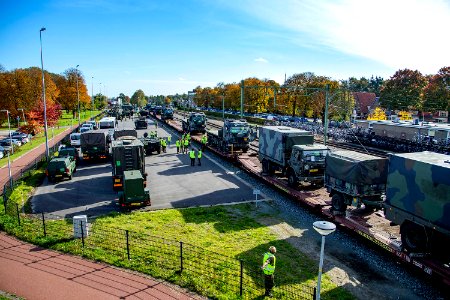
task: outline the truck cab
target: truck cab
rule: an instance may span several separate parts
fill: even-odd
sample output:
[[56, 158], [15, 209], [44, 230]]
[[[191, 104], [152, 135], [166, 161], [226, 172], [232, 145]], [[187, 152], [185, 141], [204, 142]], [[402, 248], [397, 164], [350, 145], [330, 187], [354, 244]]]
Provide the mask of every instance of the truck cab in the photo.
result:
[[329, 148], [320, 144], [312, 144], [310, 145], [294, 145], [292, 148], [292, 152], [289, 161], [289, 166], [287, 170], [288, 184], [291, 186], [296, 186], [299, 180], [310, 182], [313, 185], [322, 185], [324, 180], [325, 159], [329, 152]]

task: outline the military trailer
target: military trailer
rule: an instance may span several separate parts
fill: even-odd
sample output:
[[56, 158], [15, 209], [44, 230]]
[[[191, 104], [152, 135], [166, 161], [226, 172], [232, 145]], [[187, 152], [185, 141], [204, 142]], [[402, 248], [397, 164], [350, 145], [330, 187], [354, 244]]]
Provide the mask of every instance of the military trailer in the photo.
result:
[[324, 178], [325, 158], [329, 152], [329, 148], [320, 144], [314, 144], [314, 137], [311, 132], [284, 126], [264, 126], [259, 128], [259, 148], [258, 157], [262, 165], [262, 170], [264, 174], [274, 175], [276, 171], [280, 171], [283, 176], [287, 177], [289, 186], [294, 187], [301, 181], [309, 182], [313, 185], [322, 185]]
[[148, 189], [144, 188], [145, 184], [145, 180], [140, 171], [138, 170], [133, 170], [129, 171], [123, 171], [123, 190], [118, 192], [119, 202], [119, 206], [124, 207], [129, 206], [134, 204], [151, 205], [150, 197], [150, 193]]
[[158, 105], [159, 106], [155, 106], [153, 110], [153, 116], [156, 117], [156, 115], [161, 115], [163, 107], [162, 109], [162, 106]]
[[194, 113], [190, 113], [189, 117], [185, 119], [182, 120], [182, 128], [184, 132], [189, 132], [191, 135], [197, 133], [206, 133], [206, 121], [207, 119], [205, 114], [196, 112]]
[[325, 179], [324, 183], [328, 193], [332, 198], [332, 207], [335, 212], [342, 213], [346, 211], [348, 205], [352, 205], [359, 208], [363, 204], [369, 208], [382, 208], [386, 186], [388, 167], [388, 159], [348, 150], [340, 150], [329, 153], [325, 159]]
[[138, 118], [140, 119], [136, 119], [134, 123], [135, 123], [135, 128], [136, 130], [141, 129], [147, 129], [148, 125], [145, 119], [146, 118]]
[[51, 159], [47, 166], [46, 172], [49, 182], [55, 182], [57, 178], [61, 179], [65, 178], [72, 179], [72, 175], [76, 170], [76, 166], [75, 159], [69, 156], [64, 157], [56, 157]]
[[168, 120], [173, 120], [173, 109], [169, 108], [164, 108], [162, 111], [161, 115], [161, 119], [165, 121]]
[[223, 127], [218, 130], [207, 130], [208, 143], [210, 146], [220, 150], [221, 151], [227, 153], [242, 150], [242, 152], [247, 152], [249, 148], [250, 127], [246, 120], [241, 120], [225, 119]]
[[108, 130], [106, 129], [100, 129], [83, 133], [82, 132], [80, 139], [81, 151], [83, 155], [83, 160], [102, 159], [109, 158], [110, 155], [109, 150], [110, 142], [111, 142]]
[[144, 159], [144, 147], [141, 141], [134, 137], [128, 136], [123, 136], [112, 142], [112, 168], [113, 190], [122, 190], [124, 185], [123, 179], [124, 171], [128, 171], [133, 170], [137, 171], [141, 173], [144, 179], [144, 188], [146, 184], [145, 162]]
[[448, 155], [425, 151], [421, 152], [401, 154], [392, 154], [389, 159], [389, 165], [387, 181], [386, 199], [384, 206], [386, 218], [396, 224], [400, 225], [400, 230], [403, 248], [411, 252], [426, 252], [435, 247], [448, 252], [450, 242], [450, 160]]

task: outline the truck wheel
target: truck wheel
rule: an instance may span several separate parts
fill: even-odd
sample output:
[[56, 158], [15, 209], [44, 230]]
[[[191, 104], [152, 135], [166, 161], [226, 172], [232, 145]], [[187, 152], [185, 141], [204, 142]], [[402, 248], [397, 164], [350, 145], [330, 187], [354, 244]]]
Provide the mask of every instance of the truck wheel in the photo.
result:
[[69, 181], [70, 180], [72, 179], [72, 175], [71, 173], [68, 177]]
[[242, 149], [243, 153], [247, 153], [249, 149], [248, 147], [245, 147]]
[[341, 212], [345, 212], [347, 207], [347, 205], [346, 205], [343, 197], [339, 194], [334, 194], [332, 197], [332, 206], [334, 211]]
[[290, 171], [289, 173], [288, 171], [288, 186], [292, 187], [296, 187], [297, 185], [297, 178], [294, 172]]
[[268, 174], [269, 173], [268, 166], [268, 161], [264, 159], [262, 162], [262, 171], [264, 174]]
[[408, 252], [423, 252], [428, 250], [429, 241], [427, 232], [424, 226], [419, 225], [411, 222], [406, 221], [401, 225], [400, 229], [402, 245]]

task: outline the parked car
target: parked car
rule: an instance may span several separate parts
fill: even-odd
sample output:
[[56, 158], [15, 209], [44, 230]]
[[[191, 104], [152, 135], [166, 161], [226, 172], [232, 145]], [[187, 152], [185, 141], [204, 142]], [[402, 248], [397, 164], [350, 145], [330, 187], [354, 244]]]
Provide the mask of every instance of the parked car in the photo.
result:
[[80, 134], [86, 132], [93, 130], [92, 129], [92, 127], [82, 127], [80, 130]]
[[7, 155], [11, 150], [11, 145], [7, 142], [0, 141], [0, 150], [5, 154], [3, 155]]
[[22, 146], [21, 140], [20, 142], [18, 139], [12, 138], [10, 139], [9, 137], [2, 140], [7, 142], [11, 141], [15, 146], [21, 147], [19, 146]]
[[94, 128], [93, 124], [89, 123], [85, 123], [80, 127], [83, 128], [89, 128], [91, 130], [95, 129]]
[[70, 143], [71, 145], [76, 147], [80, 147], [80, 138], [81, 134], [79, 133], [72, 133], [70, 136]]
[[98, 129], [97, 122], [95, 121], [87, 121], [86, 125], [87, 124], [91, 124], [92, 125], [94, 130], [97, 130]]
[[0, 148], [0, 159], [4, 157], [4, 153]]
[[30, 138], [28, 134], [16, 131], [17, 132], [12, 132], [11, 135], [12, 138], [18, 139], [23, 143], [21, 144], [28, 143], [30, 140]]

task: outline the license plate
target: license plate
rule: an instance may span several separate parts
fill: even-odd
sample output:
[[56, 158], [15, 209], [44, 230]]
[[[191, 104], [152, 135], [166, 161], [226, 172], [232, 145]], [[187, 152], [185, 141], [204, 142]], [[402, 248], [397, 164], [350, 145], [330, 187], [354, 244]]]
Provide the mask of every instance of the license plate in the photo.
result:
[[120, 179], [115, 179], [114, 182], [118, 183], [119, 181], [120, 183]]
[[310, 172], [318, 172], [318, 169], [311, 169]]
[[62, 175], [55, 175], [55, 177], [62, 177]]

